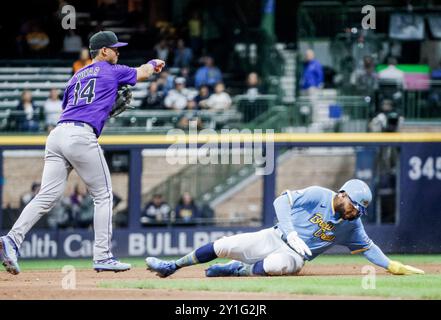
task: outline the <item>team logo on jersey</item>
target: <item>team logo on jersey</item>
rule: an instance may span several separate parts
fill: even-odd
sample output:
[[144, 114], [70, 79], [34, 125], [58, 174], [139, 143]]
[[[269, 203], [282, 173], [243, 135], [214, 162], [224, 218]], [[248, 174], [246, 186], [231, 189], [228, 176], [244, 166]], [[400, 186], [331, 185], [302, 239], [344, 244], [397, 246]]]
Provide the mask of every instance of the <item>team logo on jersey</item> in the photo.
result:
[[316, 213], [313, 217], [308, 220], [313, 224], [317, 224], [319, 228], [314, 234], [314, 236], [319, 238], [324, 241], [332, 242], [335, 238], [335, 236], [331, 234], [327, 234], [327, 232], [331, 232], [335, 227], [335, 226], [332, 222], [324, 221], [323, 217], [320, 213]]

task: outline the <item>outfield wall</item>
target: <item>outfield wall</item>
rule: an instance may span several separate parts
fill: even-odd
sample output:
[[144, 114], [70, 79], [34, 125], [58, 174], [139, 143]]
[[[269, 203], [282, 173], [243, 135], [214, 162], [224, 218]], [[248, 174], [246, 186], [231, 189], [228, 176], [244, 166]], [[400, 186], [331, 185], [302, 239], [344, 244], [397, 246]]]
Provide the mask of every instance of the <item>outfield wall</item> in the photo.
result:
[[[398, 176], [399, 206], [399, 219], [395, 224], [385, 225], [366, 225], [366, 229], [371, 238], [387, 252], [441, 252], [441, 206], [438, 199], [441, 199], [441, 133], [343, 133], [339, 134], [277, 134], [264, 137], [263, 146], [268, 151], [274, 147], [274, 155], [281, 148], [318, 146], [322, 147], [387, 146], [395, 146], [400, 148], [400, 163]], [[142, 167], [142, 149], [166, 148], [176, 144], [200, 147], [208, 144], [215, 146], [223, 142], [231, 142], [230, 148], [237, 148], [254, 141], [254, 136], [247, 134], [232, 134], [223, 136], [206, 135], [192, 136], [105, 136], [99, 139], [104, 150], [126, 150], [130, 152], [128, 200], [129, 204], [129, 228], [115, 230], [113, 241], [114, 251], [118, 256], [175, 255], [183, 254], [203, 243], [225, 235], [256, 230], [260, 228], [178, 227], [152, 228], [139, 228]], [[91, 231], [82, 230], [58, 231], [33, 230], [27, 237], [22, 250], [23, 256], [29, 258], [90, 257], [93, 235]], [[272, 205], [275, 195], [277, 165], [275, 161], [275, 170], [263, 177], [263, 227], [270, 227], [274, 221], [274, 211]], [[0, 150], [44, 149], [45, 136], [1, 136], [0, 141]], [[3, 159], [0, 155], [0, 164], [3, 169]], [[2, 182], [4, 173], [1, 169], [0, 176]], [[275, 142], [273, 146], [270, 142], [270, 138]], [[0, 195], [4, 193], [1, 185]]]

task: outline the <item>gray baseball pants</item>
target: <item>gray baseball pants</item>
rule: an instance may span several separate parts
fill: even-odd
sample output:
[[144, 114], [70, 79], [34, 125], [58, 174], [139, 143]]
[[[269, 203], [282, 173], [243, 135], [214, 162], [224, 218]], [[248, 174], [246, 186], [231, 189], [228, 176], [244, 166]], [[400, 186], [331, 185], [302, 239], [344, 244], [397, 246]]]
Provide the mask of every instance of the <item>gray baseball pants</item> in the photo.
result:
[[112, 211], [113, 197], [110, 173], [101, 148], [93, 131], [89, 125], [70, 122], [60, 124], [52, 130], [47, 139], [45, 153], [45, 161], [40, 190], [31, 202], [26, 206], [8, 234], [16, 243], [20, 247], [27, 233], [41, 217], [53, 208], [64, 192], [69, 174], [73, 168], [85, 183], [94, 201], [94, 224], [95, 240], [93, 252], [93, 260], [100, 260], [112, 257], [111, 251], [112, 223]]

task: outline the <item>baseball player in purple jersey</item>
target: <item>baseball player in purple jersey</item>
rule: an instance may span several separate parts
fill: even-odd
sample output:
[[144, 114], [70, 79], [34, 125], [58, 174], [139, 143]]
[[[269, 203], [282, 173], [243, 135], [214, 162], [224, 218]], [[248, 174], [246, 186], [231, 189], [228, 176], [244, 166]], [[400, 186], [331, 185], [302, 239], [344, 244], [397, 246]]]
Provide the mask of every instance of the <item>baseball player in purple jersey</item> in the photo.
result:
[[26, 234], [39, 219], [52, 208], [63, 194], [69, 173], [74, 169], [85, 183], [93, 198], [95, 207], [94, 222], [95, 241], [93, 252], [93, 268], [98, 271], [125, 271], [130, 269], [131, 265], [119, 261], [113, 257], [111, 250], [112, 224], [112, 187], [110, 173], [101, 148], [97, 140], [111, 111], [117, 95], [118, 87], [122, 85], [135, 85], [137, 81], [145, 80], [155, 73], [160, 73], [166, 62], [156, 59], [135, 68], [117, 64], [119, 53], [117, 48], [128, 45], [119, 41], [112, 31], [101, 31], [90, 37], [90, 50], [93, 60], [91, 64], [79, 70], [68, 82], [63, 97], [63, 112], [56, 128], [49, 134], [46, 144], [41, 190], [25, 208], [8, 234], [0, 238], [0, 258], [7, 271], [17, 275], [20, 271], [17, 260], [18, 252]]

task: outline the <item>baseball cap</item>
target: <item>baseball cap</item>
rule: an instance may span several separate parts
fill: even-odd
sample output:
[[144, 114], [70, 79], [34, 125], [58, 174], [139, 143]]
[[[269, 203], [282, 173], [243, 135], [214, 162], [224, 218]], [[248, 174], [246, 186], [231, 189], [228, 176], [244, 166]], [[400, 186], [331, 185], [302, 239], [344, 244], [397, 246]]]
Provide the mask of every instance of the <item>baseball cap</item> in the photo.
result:
[[175, 79], [175, 83], [178, 84], [185, 84], [186, 82], [185, 78], [183, 77], [178, 77]]
[[90, 50], [98, 50], [104, 47], [116, 48], [128, 45], [128, 43], [124, 42], [119, 42], [117, 37], [115, 33], [111, 31], [101, 31], [92, 35], [89, 41], [89, 46]]
[[369, 204], [372, 200], [372, 195], [371, 191], [369, 187], [366, 183], [361, 180], [357, 179], [351, 179], [346, 182], [339, 190], [339, 192], [346, 192], [354, 207], [358, 210], [361, 215], [367, 214], [367, 208]]

